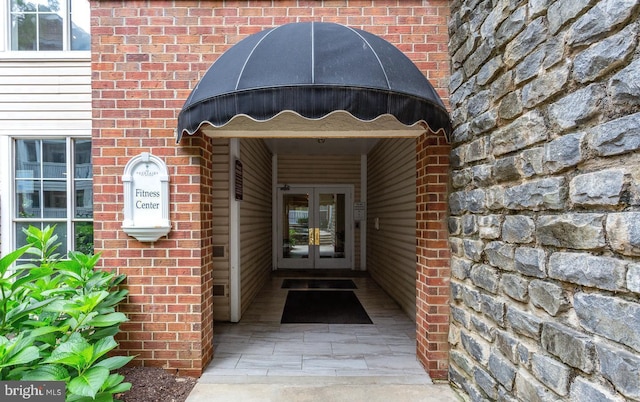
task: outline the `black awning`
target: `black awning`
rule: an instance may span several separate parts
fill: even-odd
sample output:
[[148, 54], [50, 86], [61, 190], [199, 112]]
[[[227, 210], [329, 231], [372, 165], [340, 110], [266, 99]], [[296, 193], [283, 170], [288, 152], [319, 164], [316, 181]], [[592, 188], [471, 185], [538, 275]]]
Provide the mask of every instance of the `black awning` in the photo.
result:
[[243, 116], [257, 122], [268, 121], [284, 112], [292, 112], [306, 119], [319, 120], [337, 111], [346, 112], [360, 121], [372, 121], [381, 116], [393, 116], [401, 125], [412, 126], [420, 123], [434, 131], [443, 130], [448, 137], [451, 131], [451, 123], [444, 105], [431, 84], [407, 56], [387, 41], [373, 34], [334, 23], [307, 22], [288, 24], [249, 36], [226, 51], [211, 67], [188, 97], [178, 117], [177, 142], [184, 132], [191, 135], [206, 125], [216, 128], [224, 128], [234, 117]]

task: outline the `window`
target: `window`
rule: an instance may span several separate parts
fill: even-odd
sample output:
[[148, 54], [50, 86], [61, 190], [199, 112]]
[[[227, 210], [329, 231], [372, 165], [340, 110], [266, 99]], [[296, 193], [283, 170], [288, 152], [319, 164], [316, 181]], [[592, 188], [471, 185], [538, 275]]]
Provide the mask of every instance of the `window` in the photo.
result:
[[91, 152], [91, 139], [15, 139], [14, 144], [15, 165], [14, 184], [15, 193], [14, 234], [17, 248], [27, 243], [22, 229], [33, 225], [42, 228], [55, 225], [58, 239], [62, 244], [57, 251], [64, 256], [69, 249], [93, 254], [93, 202]]
[[9, 0], [10, 27], [9, 31], [10, 43], [10, 50], [17, 51], [54, 51], [77, 50], [90, 50], [90, 6], [88, 0]]

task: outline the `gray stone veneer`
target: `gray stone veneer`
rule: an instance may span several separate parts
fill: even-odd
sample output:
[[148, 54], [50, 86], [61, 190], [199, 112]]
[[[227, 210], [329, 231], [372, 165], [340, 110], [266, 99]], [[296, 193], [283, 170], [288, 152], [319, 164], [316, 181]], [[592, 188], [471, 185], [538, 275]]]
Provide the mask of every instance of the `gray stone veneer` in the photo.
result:
[[449, 231], [452, 252], [450, 358], [450, 382], [471, 400], [528, 401], [640, 401], [640, 3], [636, 0], [452, 0], [449, 31], [452, 66], [450, 97], [453, 124]]

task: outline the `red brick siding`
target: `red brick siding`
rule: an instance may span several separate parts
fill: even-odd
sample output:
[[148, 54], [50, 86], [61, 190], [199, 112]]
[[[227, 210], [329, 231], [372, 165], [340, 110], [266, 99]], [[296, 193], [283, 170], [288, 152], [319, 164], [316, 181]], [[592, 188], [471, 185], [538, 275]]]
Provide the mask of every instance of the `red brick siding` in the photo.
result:
[[442, 134], [425, 134], [417, 140], [417, 192], [416, 208], [417, 238], [417, 280], [416, 296], [417, 354], [418, 358], [426, 368], [433, 379], [446, 379], [448, 375], [448, 356], [449, 308], [450, 249], [448, 243], [448, 230], [447, 226], [448, 208], [449, 158], [450, 148]]
[[[136, 364], [159, 366], [197, 376], [212, 357], [212, 279], [211, 144], [207, 138], [189, 137], [176, 146], [174, 136], [177, 116], [187, 96], [211, 64], [226, 50], [245, 37], [266, 28], [299, 21], [330, 21], [348, 25], [375, 33], [393, 43], [409, 56], [426, 75], [447, 104], [449, 67], [447, 44], [448, 1], [391, 0], [387, 1], [104, 1], [93, 0], [91, 17], [94, 163], [95, 251], [102, 251], [102, 266], [127, 274], [130, 296], [122, 308], [131, 320], [122, 327], [121, 348], [137, 356]], [[145, 151], [161, 157], [169, 167], [172, 230], [167, 237], [153, 243], [141, 243], [121, 232], [123, 197], [121, 177], [125, 164], [134, 156]], [[443, 261], [444, 255], [432, 258], [427, 255], [447, 241], [422, 238], [427, 246], [419, 254], [419, 310], [429, 315], [419, 323], [421, 332], [436, 329], [436, 333], [419, 336], [420, 357], [433, 375], [446, 365], [446, 355], [431, 353], [435, 336], [445, 332], [446, 323], [435, 325], [427, 305], [433, 307], [433, 290], [421, 288], [437, 279], [442, 282], [449, 278], [433, 276], [447, 271], [446, 266], [426, 265]], [[439, 229], [417, 229], [420, 235], [440, 234]], [[444, 200], [446, 189], [440, 193], [425, 193], [423, 200], [435, 196]], [[440, 287], [435, 287], [437, 295], [446, 296]], [[432, 362], [437, 362], [437, 370], [432, 372]], [[440, 308], [445, 309], [448, 301], [442, 301]]]
[[[185, 139], [180, 146], [176, 146], [173, 133], [177, 113], [192, 87], [212, 61], [213, 45], [201, 50], [202, 55], [193, 60], [190, 47], [193, 37], [186, 32], [190, 25], [198, 25], [200, 21], [188, 18], [190, 4], [165, 10], [162, 3], [150, 8], [147, 2], [93, 2], [92, 7], [92, 41], [93, 140], [95, 231], [95, 248], [102, 253], [102, 265], [128, 275], [127, 285], [130, 295], [121, 308], [131, 320], [124, 324], [119, 339], [121, 349], [139, 356], [133, 361], [139, 365], [158, 366], [179, 371], [184, 374], [199, 375], [212, 356], [212, 329], [211, 188], [211, 147], [208, 140], [197, 137]], [[125, 164], [134, 156], [146, 151], [160, 157], [168, 164], [170, 178], [170, 213], [173, 229], [169, 236], [154, 243], [141, 243], [123, 233], [121, 227], [123, 216], [123, 190], [121, 178]], [[181, 23], [185, 32], [179, 35]]]

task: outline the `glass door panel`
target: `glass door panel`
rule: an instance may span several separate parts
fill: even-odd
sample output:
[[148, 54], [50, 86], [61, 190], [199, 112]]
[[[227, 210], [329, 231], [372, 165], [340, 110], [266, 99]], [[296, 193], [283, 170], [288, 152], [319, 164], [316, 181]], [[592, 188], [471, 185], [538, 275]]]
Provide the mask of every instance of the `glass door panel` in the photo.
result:
[[309, 246], [309, 221], [312, 217], [311, 212], [312, 189], [301, 188], [297, 188], [287, 191], [279, 190], [279, 221], [278, 234], [282, 245], [278, 253], [279, 267], [288, 268], [311, 268], [313, 264], [313, 248]]
[[277, 268], [295, 268], [300, 269], [323, 268], [352, 268], [352, 260], [351, 199], [351, 187], [336, 187], [316, 186], [312, 187], [278, 188], [278, 226], [277, 233], [281, 246], [278, 250]]
[[317, 245], [318, 250], [314, 266], [318, 268], [352, 268], [350, 255], [352, 242], [350, 220], [351, 211], [350, 192], [350, 188], [316, 188], [315, 204], [317, 217], [316, 221], [318, 225], [319, 233]]
[[[344, 194], [321, 194], [319, 196], [319, 226], [320, 236], [319, 241], [320, 253], [319, 258], [340, 258], [344, 257]], [[341, 203], [339, 199], [343, 199]]]

